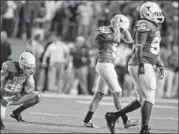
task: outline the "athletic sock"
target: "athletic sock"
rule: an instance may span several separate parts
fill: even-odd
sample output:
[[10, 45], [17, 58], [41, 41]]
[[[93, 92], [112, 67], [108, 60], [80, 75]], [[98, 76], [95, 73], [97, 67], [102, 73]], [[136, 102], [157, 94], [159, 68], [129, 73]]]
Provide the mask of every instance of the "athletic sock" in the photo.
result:
[[26, 109], [27, 108], [23, 105], [19, 107], [12, 112], [16, 113], [20, 113]]
[[15, 110], [13, 111], [16, 113], [20, 113], [26, 109], [33, 106], [38, 103], [38, 100], [37, 99], [33, 99], [33, 100], [28, 101], [30, 102], [25, 103], [19, 107]]
[[89, 111], [86, 116], [84, 120], [84, 123], [88, 123], [91, 119], [94, 113], [94, 112]]
[[142, 121], [142, 128], [147, 127], [148, 127], [148, 125], [151, 113], [153, 104], [147, 101], [145, 101], [141, 109]]
[[121, 116], [122, 115], [133, 111], [139, 108], [140, 106], [141, 108], [141, 105], [138, 100], [135, 100], [133, 101], [122, 109], [122, 110], [119, 111], [114, 113], [117, 117]]
[[122, 114], [124, 115], [121, 115], [122, 121], [123, 119], [123, 124], [127, 124], [126, 123], [128, 119], [127, 115], [126, 114]]

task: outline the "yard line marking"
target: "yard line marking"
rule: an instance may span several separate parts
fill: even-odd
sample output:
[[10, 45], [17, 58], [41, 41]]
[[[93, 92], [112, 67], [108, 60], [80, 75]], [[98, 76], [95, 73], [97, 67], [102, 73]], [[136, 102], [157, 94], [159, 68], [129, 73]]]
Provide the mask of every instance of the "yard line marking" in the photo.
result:
[[[31, 115], [45, 116], [56, 117], [83, 117], [81, 115], [77, 115], [67, 114], [59, 114], [45, 113], [34, 112], [30, 112]], [[174, 120], [178, 121], [178, 118], [170, 117], [151, 117], [151, 119], [158, 120]], [[104, 116], [100, 116], [94, 115], [94, 118], [97, 118], [104, 119]], [[142, 117], [129, 117], [135, 119], [139, 119]]]
[[[160, 105], [156, 105], [156, 103], [153, 107], [157, 108], [170, 109], [174, 109], [178, 110], [178, 107], [174, 106]], [[100, 102], [100, 105], [109, 106], [114, 106], [114, 103], [112, 102]], [[86, 104], [90, 104], [90, 101], [76, 101], [77, 103]], [[129, 103], [124, 103], [124, 105], [127, 105]]]
[[[42, 97], [47, 98], [58, 98], [69, 99], [67, 98], [72, 99], [81, 99], [90, 100], [94, 97], [93, 96], [85, 95], [79, 96], [81, 95], [68, 95], [60, 94], [46, 93], [41, 93]], [[165, 103], [178, 103], [178, 99], [156, 99], [156, 102]], [[132, 96], [130, 97], [123, 97], [123, 100], [126, 101], [132, 101], [135, 97], [136, 96]], [[102, 99], [105, 100], [111, 100], [111, 101], [113, 100], [112, 96], [106, 96]]]

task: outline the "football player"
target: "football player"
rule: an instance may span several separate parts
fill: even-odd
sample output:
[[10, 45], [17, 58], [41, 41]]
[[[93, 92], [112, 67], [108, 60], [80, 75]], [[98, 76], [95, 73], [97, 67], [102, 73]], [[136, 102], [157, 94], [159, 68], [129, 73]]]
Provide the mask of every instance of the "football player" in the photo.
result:
[[117, 112], [109, 112], [105, 114], [108, 126], [112, 134], [113, 132], [114, 134], [114, 129], [116, 120], [121, 116], [138, 108], [141, 107], [142, 123], [141, 129], [140, 133], [150, 133], [149, 130], [149, 126], [148, 126], [152, 109], [152, 105], [153, 106], [155, 102], [156, 80], [156, 76], [155, 72], [153, 68], [155, 65], [158, 69], [158, 75], [160, 79], [162, 79], [164, 75], [162, 65], [159, 60], [158, 57], [160, 49], [160, 44], [161, 38], [159, 28], [160, 23], [164, 22], [164, 17], [161, 9], [156, 3], [152, 2], [146, 2], [141, 5], [140, 10], [140, 14], [141, 20], [137, 21], [134, 27], [135, 32], [134, 37], [134, 44], [135, 46], [133, 55], [130, 60], [128, 64], [128, 70], [133, 79], [135, 85], [137, 96], [137, 98], [128, 105], [121, 110]]
[[1, 77], [1, 90], [0, 94], [1, 98], [1, 129], [5, 128], [3, 123], [2, 121], [5, 117], [5, 113], [8, 106], [18, 105], [22, 105], [10, 113], [10, 116], [18, 121], [24, 121], [21, 116], [21, 112], [30, 107], [31, 107], [40, 102], [40, 95], [38, 92], [34, 91], [34, 80], [33, 76], [35, 69], [35, 59], [33, 55], [31, 53], [27, 52], [23, 52], [19, 58], [19, 62], [13, 61], [7, 61], [2, 64]]
[[[105, 89], [104, 88], [105, 84], [107, 84], [108, 88], [112, 94], [114, 102], [114, 104], [117, 110], [119, 110], [123, 107], [122, 98], [122, 91], [121, 87], [118, 82], [117, 75], [114, 68], [114, 63], [116, 56], [116, 48], [119, 43], [120, 43], [122, 35], [124, 35], [124, 36], [123, 40], [129, 43], [130, 43], [134, 42], [128, 30], [129, 26], [129, 21], [127, 17], [123, 15], [119, 14], [120, 15], [115, 15], [111, 20], [111, 24], [108, 26], [103, 26], [98, 28], [97, 30], [97, 34], [95, 40], [98, 48], [97, 57], [97, 61], [96, 70], [98, 74], [99, 75], [98, 80], [96, 87], [96, 92], [90, 104], [89, 109], [85, 118], [83, 122], [82, 121], [82, 126], [87, 127], [95, 127], [99, 128], [98, 126], [94, 125], [91, 121], [92, 117], [105, 93]], [[127, 128], [131, 126], [134, 126], [138, 124], [138, 121], [134, 121], [130, 119], [129, 119], [125, 114], [121, 116], [123, 121], [124, 127]]]

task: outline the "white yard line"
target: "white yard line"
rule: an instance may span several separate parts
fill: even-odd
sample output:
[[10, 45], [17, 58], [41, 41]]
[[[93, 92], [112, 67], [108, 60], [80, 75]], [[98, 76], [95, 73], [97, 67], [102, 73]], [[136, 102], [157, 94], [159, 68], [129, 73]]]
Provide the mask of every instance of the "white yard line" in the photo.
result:
[[[56, 114], [48, 113], [30, 112], [31, 115], [43, 116], [58, 117], [81, 117], [81, 115], [77, 115], [67, 114]], [[178, 119], [177, 118], [169, 117], [151, 117], [151, 119], [158, 120], [173, 120], [178, 121]], [[95, 114], [94, 118], [97, 118], [104, 119], [104, 116], [96, 116]], [[142, 117], [131, 117], [131, 118], [135, 119], [139, 119]]]
[[[173, 109], [177, 110], [179, 108], [177, 106], [173, 106], [163, 105], [159, 105], [155, 104], [154, 106], [155, 108], [168, 109]], [[114, 106], [114, 103], [112, 102], [100, 102], [100, 105], [109, 106]], [[76, 101], [77, 103], [84, 104], [90, 104], [90, 101]], [[129, 103], [124, 103], [124, 105], [127, 105]]]
[[[71, 99], [78, 99], [87, 100], [91, 100], [93, 96], [89, 96], [83, 95], [82, 96], [78, 95], [68, 95], [58, 94], [46, 93], [42, 93], [42, 97], [47, 98], [56, 98]], [[176, 99], [157, 99], [156, 102], [163, 103], [178, 103], [178, 100]], [[132, 96], [130, 97], [123, 97], [123, 100], [126, 101], [130, 101], [134, 99], [136, 97]], [[113, 100], [111, 96], [106, 96], [102, 99], [105, 100], [111, 100], [111, 101]]]

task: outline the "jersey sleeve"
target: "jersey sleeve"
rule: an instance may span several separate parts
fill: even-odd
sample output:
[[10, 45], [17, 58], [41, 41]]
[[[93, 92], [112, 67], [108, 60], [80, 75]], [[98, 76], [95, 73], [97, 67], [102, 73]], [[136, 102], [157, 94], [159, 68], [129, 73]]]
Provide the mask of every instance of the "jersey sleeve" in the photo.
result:
[[135, 38], [135, 44], [145, 44], [146, 41], [149, 33], [151, 30], [151, 28], [149, 24], [145, 21], [138, 21], [135, 25], [135, 35], [134, 40]]
[[138, 21], [135, 25], [136, 31], [139, 32], [147, 32], [151, 31], [150, 25], [145, 21]]
[[3, 61], [2, 68], [3, 71], [7, 71], [11, 70], [12, 66], [10, 62], [8, 61], [4, 62]]
[[[1, 80], [3, 80], [8, 76], [8, 72], [9, 68], [8, 62], [3, 62], [1, 72]], [[3, 86], [3, 84], [1, 84], [1, 89]]]

